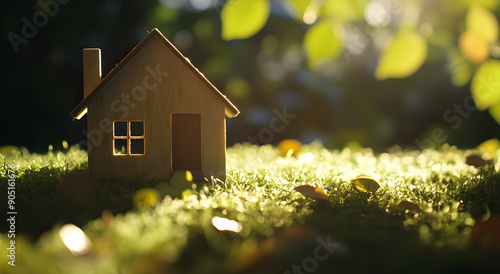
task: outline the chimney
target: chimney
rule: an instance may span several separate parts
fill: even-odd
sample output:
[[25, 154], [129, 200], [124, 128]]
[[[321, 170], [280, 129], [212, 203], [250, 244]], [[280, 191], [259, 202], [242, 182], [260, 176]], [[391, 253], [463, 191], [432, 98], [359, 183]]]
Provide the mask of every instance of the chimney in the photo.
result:
[[86, 98], [98, 85], [101, 81], [101, 54], [99, 48], [85, 48], [83, 51], [83, 65], [84, 85], [83, 83], [84, 89], [84, 98]]

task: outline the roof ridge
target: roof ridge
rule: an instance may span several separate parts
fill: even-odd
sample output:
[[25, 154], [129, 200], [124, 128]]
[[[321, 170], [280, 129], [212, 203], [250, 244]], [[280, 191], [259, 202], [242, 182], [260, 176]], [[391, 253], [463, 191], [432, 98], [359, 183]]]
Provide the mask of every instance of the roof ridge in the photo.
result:
[[225, 112], [227, 116], [231, 118], [238, 115], [239, 111], [228, 99], [225, 95], [220, 92], [191, 62], [191, 61], [184, 56], [157, 28], [154, 28], [136, 46], [116, 65], [88, 95], [70, 112], [73, 119], [80, 119], [86, 112], [88, 103], [93, 99], [122, 68], [126, 66], [129, 61], [154, 37], [156, 37], [188, 68], [192, 71], [194, 75], [200, 79], [225, 106]]

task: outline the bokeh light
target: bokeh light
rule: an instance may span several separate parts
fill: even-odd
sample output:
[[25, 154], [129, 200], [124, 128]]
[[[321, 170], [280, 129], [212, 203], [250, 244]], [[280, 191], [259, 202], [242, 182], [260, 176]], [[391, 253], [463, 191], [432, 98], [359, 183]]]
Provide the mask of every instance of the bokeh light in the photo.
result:
[[67, 224], [59, 229], [59, 234], [63, 242], [70, 251], [75, 255], [81, 255], [85, 254], [89, 251], [91, 247], [91, 243], [89, 239], [86, 235], [81, 229], [76, 226], [72, 224]]
[[242, 226], [239, 222], [225, 218], [214, 216], [211, 221], [213, 226], [218, 230], [221, 231], [229, 231], [233, 232], [238, 233], [242, 230]]
[[389, 24], [391, 20], [391, 16], [390, 12], [387, 8], [382, 1], [373, 1], [369, 3], [368, 3], [365, 8], [365, 18], [367, 23], [372, 26], [379, 27], [387, 26]]

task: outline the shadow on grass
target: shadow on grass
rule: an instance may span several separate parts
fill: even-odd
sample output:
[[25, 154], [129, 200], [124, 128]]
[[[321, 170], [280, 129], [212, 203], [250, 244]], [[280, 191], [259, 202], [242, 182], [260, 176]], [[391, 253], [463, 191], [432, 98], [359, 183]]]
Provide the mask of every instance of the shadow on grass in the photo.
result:
[[[434, 242], [426, 242], [422, 240], [418, 226], [404, 227], [405, 219], [413, 217], [389, 212], [375, 200], [370, 199], [368, 194], [353, 193], [341, 204], [334, 205], [322, 202], [315, 202], [308, 205], [313, 212], [299, 223], [280, 230], [271, 238], [262, 237], [256, 246], [249, 251], [245, 248], [237, 249], [227, 260], [228, 273], [388, 273], [496, 273], [500, 267], [498, 259], [500, 252], [480, 248], [468, 239], [466, 244], [458, 248], [452, 244], [436, 246]], [[478, 181], [470, 188], [463, 188], [455, 194], [464, 199], [464, 205], [461, 210], [472, 210], [477, 206], [498, 201], [500, 190], [498, 186], [499, 174], [484, 173], [478, 177]], [[215, 250], [207, 251], [210, 247], [203, 238], [197, 237], [189, 242], [178, 263], [174, 265], [174, 269], [182, 269], [190, 273], [202, 273], [195, 266], [200, 265], [211, 266], [207, 261], [219, 261], [220, 257], [214, 256]], [[492, 213], [498, 213], [496, 206], [491, 208]], [[476, 195], [483, 195], [480, 200]], [[466, 194], [469, 199], [461, 196]]]
[[[63, 168], [54, 168], [45, 167], [35, 170], [29, 168], [19, 171], [16, 181], [15, 209], [16, 213], [16, 234], [25, 236], [35, 242], [41, 234], [52, 229], [54, 225], [62, 225], [68, 223], [72, 223], [80, 227], [84, 226], [90, 221], [101, 217], [103, 210], [109, 210], [114, 214], [125, 213], [133, 208], [132, 199], [133, 193], [140, 188], [154, 185], [156, 182], [133, 179], [128, 181], [99, 181], [83, 199], [62, 195], [55, 190], [55, 186], [59, 183], [64, 172]], [[1, 178], [0, 185], [3, 193], [7, 193], [7, 178]], [[7, 233], [10, 228], [2, 226], [0, 233]], [[6, 211], [2, 211], [2, 218], [7, 218]], [[87, 172], [83, 169], [71, 172]]]
[[482, 170], [477, 176], [467, 179], [466, 182], [459, 190], [455, 198], [455, 199], [464, 201], [464, 210], [469, 212], [475, 219], [479, 219], [486, 215], [500, 215], [500, 174]]

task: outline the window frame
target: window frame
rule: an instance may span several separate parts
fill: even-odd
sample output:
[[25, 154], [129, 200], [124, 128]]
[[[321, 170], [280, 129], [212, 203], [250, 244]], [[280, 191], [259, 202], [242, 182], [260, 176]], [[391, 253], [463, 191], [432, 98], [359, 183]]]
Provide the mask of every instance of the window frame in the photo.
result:
[[[145, 130], [145, 124], [144, 120], [115, 120], [114, 122], [113, 120], [113, 125], [112, 130], [113, 128], [112, 137], [112, 152], [113, 156], [144, 156], [146, 153]], [[132, 154], [131, 147], [131, 140], [143, 140], [143, 153], [141, 154]], [[115, 151], [115, 140], [126, 140], [127, 146], [127, 153], [125, 154], [116, 154]], [[115, 136], [115, 123], [118, 122], [125, 122], [127, 126], [127, 135], [125, 136]], [[134, 122], [138, 122], [142, 123], [142, 136], [132, 136], [131, 133], [131, 123], [133, 123]]]

